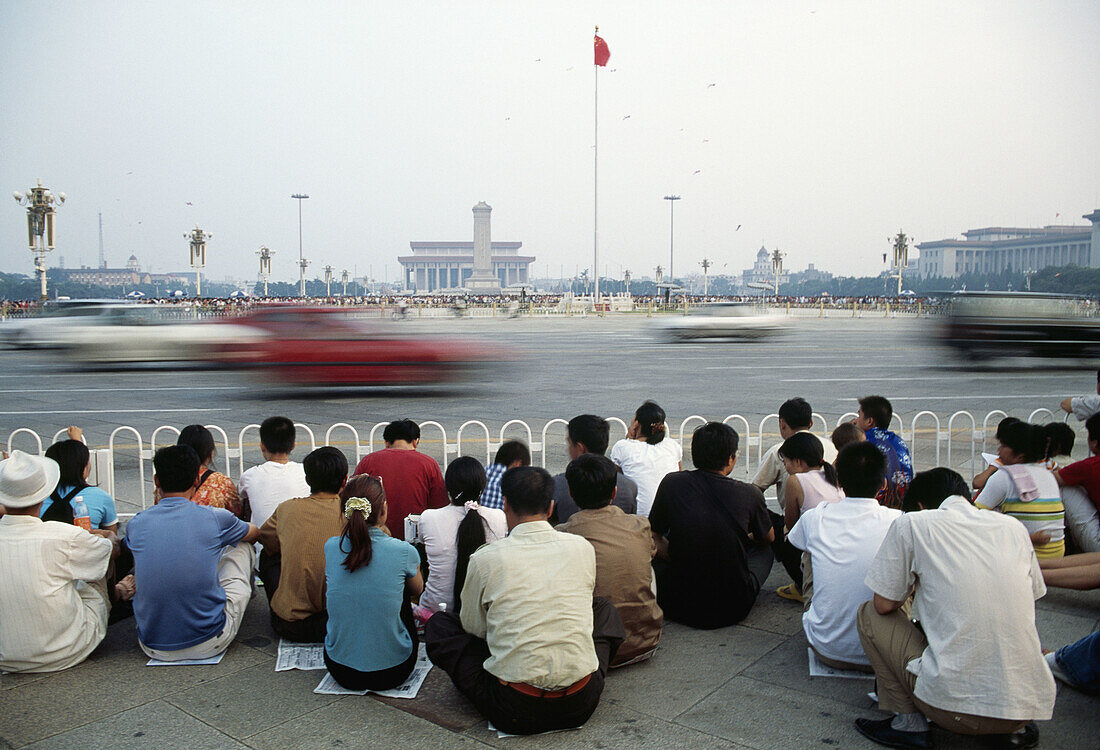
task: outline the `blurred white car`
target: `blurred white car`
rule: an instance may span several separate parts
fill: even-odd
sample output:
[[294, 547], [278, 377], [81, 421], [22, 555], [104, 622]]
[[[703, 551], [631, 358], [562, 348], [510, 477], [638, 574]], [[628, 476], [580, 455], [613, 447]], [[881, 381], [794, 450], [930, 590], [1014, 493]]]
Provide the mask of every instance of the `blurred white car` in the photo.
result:
[[752, 340], [776, 336], [788, 328], [788, 320], [783, 316], [769, 312], [751, 303], [719, 302], [703, 304], [690, 310], [688, 315], [670, 315], [654, 320], [654, 326], [658, 335], [667, 340], [676, 341], [699, 339], [737, 339]]
[[221, 352], [266, 338], [268, 334], [253, 327], [218, 321], [184, 322], [155, 306], [133, 305], [113, 310], [110, 315], [102, 317], [94, 324], [69, 329], [64, 339], [55, 343], [70, 361], [97, 364], [121, 364], [170, 362], [197, 363], [222, 361]]
[[100, 324], [118, 309], [131, 307], [133, 304], [114, 300], [85, 299], [81, 300], [64, 300], [47, 302], [39, 314], [24, 318], [11, 319], [0, 324], [0, 339], [7, 347], [24, 349], [49, 348], [57, 345], [58, 341], [71, 338], [70, 329], [91, 325]]

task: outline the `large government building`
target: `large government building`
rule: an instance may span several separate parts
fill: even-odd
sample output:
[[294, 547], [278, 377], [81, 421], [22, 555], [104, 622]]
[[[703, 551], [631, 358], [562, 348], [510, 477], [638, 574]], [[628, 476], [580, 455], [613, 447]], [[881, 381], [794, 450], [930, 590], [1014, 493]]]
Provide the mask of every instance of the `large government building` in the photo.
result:
[[404, 289], [413, 292], [431, 292], [440, 291], [459, 292], [466, 291], [482, 294], [499, 294], [502, 289], [524, 285], [529, 282], [529, 265], [535, 261], [535, 256], [519, 255], [522, 242], [492, 242], [490, 235], [490, 206], [480, 201], [473, 209], [474, 219], [474, 241], [428, 242], [409, 242], [412, 254], [398, 257], [403, 270]]
[[942, 277], [953, 278], [968, 273], [996, 274], [1006, 271], [1021, 273], [1040, 270], [1044, 267], [1074, 265], [1100, 269], [1100, 209], [1082, 217], [1090, 221], [1092, 225], [1050, 225], [1038, 228], [987, 227], [965, 231], [963, 240], [949, 239], [917, 244], [919, 252], [918, 270], [921, 277]]

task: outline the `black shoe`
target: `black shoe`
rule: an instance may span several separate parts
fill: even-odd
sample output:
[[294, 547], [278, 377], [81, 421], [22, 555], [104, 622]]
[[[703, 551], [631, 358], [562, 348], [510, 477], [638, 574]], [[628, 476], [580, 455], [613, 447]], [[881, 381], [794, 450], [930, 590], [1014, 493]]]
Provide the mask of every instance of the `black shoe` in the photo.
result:
[[891, 727], [893, 717], [880, 720], [861, 718], [855, 720], [855, 727], [862, 735], [875, 742], [889, 747], [919, 750], [924, 750], [932, 747], [931, 730], [920, 732], [909, 732], [896, 730]]
[[1036, 724], [1032, 722], [1025, 725], [1023, 732], [997, 735], [987, 735], [987, 747], [998, 749], [1021, 748], [1031, 748], [1037, 746], [1039, 739], [1039, 732]]

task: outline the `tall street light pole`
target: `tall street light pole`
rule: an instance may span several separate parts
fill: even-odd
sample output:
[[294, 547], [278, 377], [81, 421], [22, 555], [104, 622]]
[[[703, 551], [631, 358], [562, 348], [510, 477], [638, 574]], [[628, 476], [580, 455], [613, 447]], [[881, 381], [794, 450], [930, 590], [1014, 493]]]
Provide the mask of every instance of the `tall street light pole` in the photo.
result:
[[67, 198], [64, 193], [53, 194], [38, 181], [37, 187], [33, 187], [24, 194], [17, 191], [13, 193], [13, 198], [21, 205], [27, 206], [27, 213], [29, 248], [35, 257], [35, 269], [40, 281], [40, 300], [47, 300], [46, 253], [54, 249], [54, 223], [55, 213], [54, 204], [63, 204]]
[[304, 298], [306, 296], [305, 287], [305, 270], [309, 264], [308, 260], [304, 259], [302, 247], [302, 201], [311, 197], [307, 194], [297, 193], [290, 196], [294, 199], [298, 200], [299, 206], [299, 259], [298, 264], [300, 268], [300, 296]]
[[263, 281], [264, 287], [264, 297], [268, 297], [268, 282], [271, 272], [271, 257], [275, 253], [265, 246], [261, 246], [257, 253], [260, 259], [260, 275]]
[[663, 198], [670, 202], [670, 261], [668, 270], [669, 284], [674, 283], [673, 263], [674, 249], [674, 203], [682, 198], [678, 195], [667, 195]]
[[195, 268], [196, 276], [196, 298], [201, 298], [201, 269], [206, 265], [206, 240], [211, 239], [213, 235], [205, 232], [196, 225], [195, 229], [184, 235], [185, 238], [189, 239], [190, 251], [190, 265]]

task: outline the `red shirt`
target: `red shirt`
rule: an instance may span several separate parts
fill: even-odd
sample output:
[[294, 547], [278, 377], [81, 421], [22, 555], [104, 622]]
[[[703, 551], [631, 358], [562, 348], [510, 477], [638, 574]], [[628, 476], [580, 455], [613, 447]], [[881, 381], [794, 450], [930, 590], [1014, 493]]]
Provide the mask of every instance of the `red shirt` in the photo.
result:
[[404, 519], [411, 514], [418, 514], [429, 508], [441, 508], [449, 504], [442, 473], [435, 460], [414, 450], [388, 448], [365, 455], [355, 468], [355, 474], [365, 474], [381, 477], [386, 497], [388, 513], [386, 524], [392, 536], [397, 539], [404, 540]]
[[1063, 484], [1069, 486], [1081, 486], [1089, 496], [1093, 503], [1100, 509], [1100, 456], [1092, 456], [1064, 467], [1058, 470], [1058, 474], [1061, 478]]

